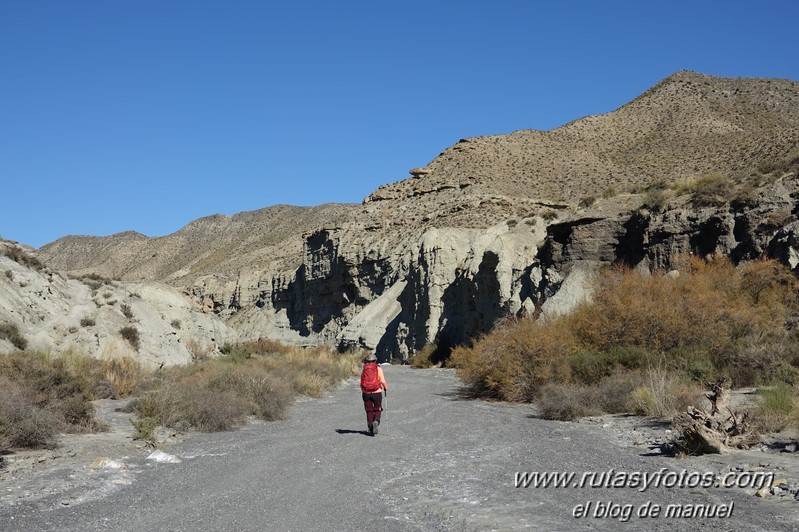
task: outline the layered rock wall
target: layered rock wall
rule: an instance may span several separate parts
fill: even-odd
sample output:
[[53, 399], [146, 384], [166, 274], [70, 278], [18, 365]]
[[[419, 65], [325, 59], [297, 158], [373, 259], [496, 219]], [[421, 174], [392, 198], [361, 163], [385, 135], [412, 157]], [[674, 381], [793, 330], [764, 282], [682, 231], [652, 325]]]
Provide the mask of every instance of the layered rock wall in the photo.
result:
[[724, 255], [738, 261], [774, 257], [799, 273], [799, 182], [790, 174], [766, 188], [749, 202], [696, 207], [690, 195], [674, 198], [656, 211], [642, 206], [640, 195], [600, 201], [589, 208], [560, 211], [556, 219], [545, 220], [537, 216], [517, 222], [501, 222], [487, 228], [431, 228], [391, 241], [370, 241], [358, 228], [342, 227], [317, 231], [306, 236], [302, 264], [291, 275], [263, 276], [248, 286], [218, 287], [222, 293], [204, 292], [210, 285], [193, 287], [198, 297], [237, 301], [222, 313], [246, 337], [269, 336], [296, 343], [333, 343], [341, 348], [358, 347], [376, 351], [382, 359], [405, 359], [430, 342], [447, 347], [467, 342], [507, 316], [552, 315], [567, 312], [590, 296], [592, 276], [603, 266], [622, 265], [644, 271], [670, 268], [688, 256]]

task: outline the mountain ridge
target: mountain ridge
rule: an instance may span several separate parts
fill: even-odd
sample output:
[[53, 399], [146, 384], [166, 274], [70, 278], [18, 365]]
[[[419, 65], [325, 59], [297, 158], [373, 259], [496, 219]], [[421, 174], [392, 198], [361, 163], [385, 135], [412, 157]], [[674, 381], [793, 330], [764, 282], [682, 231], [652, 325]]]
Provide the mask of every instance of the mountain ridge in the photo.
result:
[[[325, 204], [314, 207], [273, 206], [229, 216], [199, 218], [166, 237], [67, 237], [42, 247], [37, 255], [51, 267], [73, 274], [94, 273], [130, 281], [164, 281], [212, 303], [215, 312], [247, 338], [268, 336], [287, 341], [361, 346], [404, 359], [427, 343], [454, 343], [489, 329], [502, 315], [565, 311], [588, 292], [592, 270], [619, 261], [641, 268], [667, 267], [676, 253], [735, 254], [735, 260], [746, 260], [767, 252], [792, 257], [797, 211], [791, 192], [796, 173], [791, 165], [799, 146], [799, 83], [791, 80], [717, 77], [682, 70], [666, 78], [626, 104], [608, 113], [584, 117], [548, 131], [529, 130], [461, 139], [405, 179], [378, 187], [359, 204]], [[702, 183], [717, 183], [716, 196], [725, 199], [707, 205], [689, 198]], [[777, 226], [767, 219], [776, 211], [788, 213]], [[745, 199], [724, 196], [746, 188]], [[786, 161], [786, 173], [774, 169], [779, 162]], [[661, 200], [653, 201], [651, 191], [661, 190]]]

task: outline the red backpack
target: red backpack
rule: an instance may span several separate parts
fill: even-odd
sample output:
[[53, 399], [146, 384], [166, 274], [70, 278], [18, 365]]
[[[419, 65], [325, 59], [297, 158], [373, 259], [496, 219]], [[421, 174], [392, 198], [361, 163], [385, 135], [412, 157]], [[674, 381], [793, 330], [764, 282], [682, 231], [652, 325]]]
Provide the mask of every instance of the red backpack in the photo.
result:
[[378, 363], [365, 363], [361, 376], [361, 389], [363, 393], [375, 393], [381, 389], [378, 373]]

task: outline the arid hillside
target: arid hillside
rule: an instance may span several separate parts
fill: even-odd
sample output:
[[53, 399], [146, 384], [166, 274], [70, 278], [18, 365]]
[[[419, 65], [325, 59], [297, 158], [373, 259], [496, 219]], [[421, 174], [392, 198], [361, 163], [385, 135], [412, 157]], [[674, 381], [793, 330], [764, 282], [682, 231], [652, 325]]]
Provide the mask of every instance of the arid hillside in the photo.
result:
[[297, 257], [301, 253], [303, 234], [317, 227], [342, 221], [355, 207], [351, 205], [325, 204], [315, 207], [302, 207], [278, 205], [254, 211], [243, 212], [232, 216], [214, 215], [195, 220], [173, 234], [157, 238], [150, 238], [132, 231], [106, 237], [86, 236], [67, 236], [42, 248], [40, 255], [54, 268], [76, 274], [97, 273], [116, 279], [139, 280], [159, 280], [182, 286], [201, 275], [212, 273], [233, 274], [243, 266], [255, 268], [279, 267], [285, 262], [296, 267]]
[[73, 274], [95, 273], [125, 280], [166, 282], [189, 291], [246, 338], [271, 337], [293, 342], [355, 345], [377, 350], [384, 357], [405, 358], [430, 342], [449, 344], [465, 341], [506, 315], [565, 311], [588, 293], [592, 271], [618, 261], [639, 268], [669, 267], [674, 255], [720, 253], [741, 261], [767, 254], [797, 268], [797, 158], [799, 147], [799, 83], [790, 80], [722, 78], [679, 71], [612, 113], [586, 117], [550, 131], [525, 131], [459, 140], [424, 167], [412, 169], [410, 178], [380, 187], [357, 205], [323, 205], [311, 208], [277, 206], [230, 216], [213, 216], [194, 221], [174, 234], [154, 239], [130, 232], [106, 237], [66, 237], [41, 248], [39, 258], [53, 268]]
[[97, 272], [111, 277], [135, 280], [153, 279], [184, 285], [205, 274], [231, 274], [242, 268], [270, 269], [295, 268], [299, 265], [303, 234], [322, 227], [329, 228], [348, 222], [364, 226], [365, 231], [394, 233], [390, 228], [414, 226], [487, 227], [504, 218], [531, 215], [551, 205], [556, 208], [575, 206], [580, 199], [642, 190], [653, 183], [685, 180], [712, 173], [744, 173], [782, 158], [799, 146], [799, 83], [790, 80], [722, 78], [683, 71], [670, 76], [624, 106], [608, 114], [585, 117], [551, 131], [522, 130], [510, 134], [463, 139], [445, 150], [425, 167], [411, 170], [413, 177], [381, 187], [367, 197], [362, 208], [352, 205], [330, 204], [309, 208], [280, 205], [230, 216], [216, 215], [196, 220], [172, 235], [152, 239], [131, 231], [106, 237], [69, 236], [43, 247], [40, 254], [52, 267], [74, 273]]

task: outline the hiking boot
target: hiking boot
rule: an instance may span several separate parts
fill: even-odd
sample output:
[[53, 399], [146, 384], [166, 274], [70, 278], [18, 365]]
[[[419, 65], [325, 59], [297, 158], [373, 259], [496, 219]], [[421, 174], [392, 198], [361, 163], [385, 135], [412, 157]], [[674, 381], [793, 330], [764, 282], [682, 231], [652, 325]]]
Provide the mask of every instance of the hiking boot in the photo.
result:
[[375, 420], [373, 423], [372, 427], [372, 431], [373, 435], [377, 435], [378, 433], [379, 420]]
[[374, 426], [373, 424], [369, 424], [368, 427], [368, 431], [370, 435], [374, 435]]

